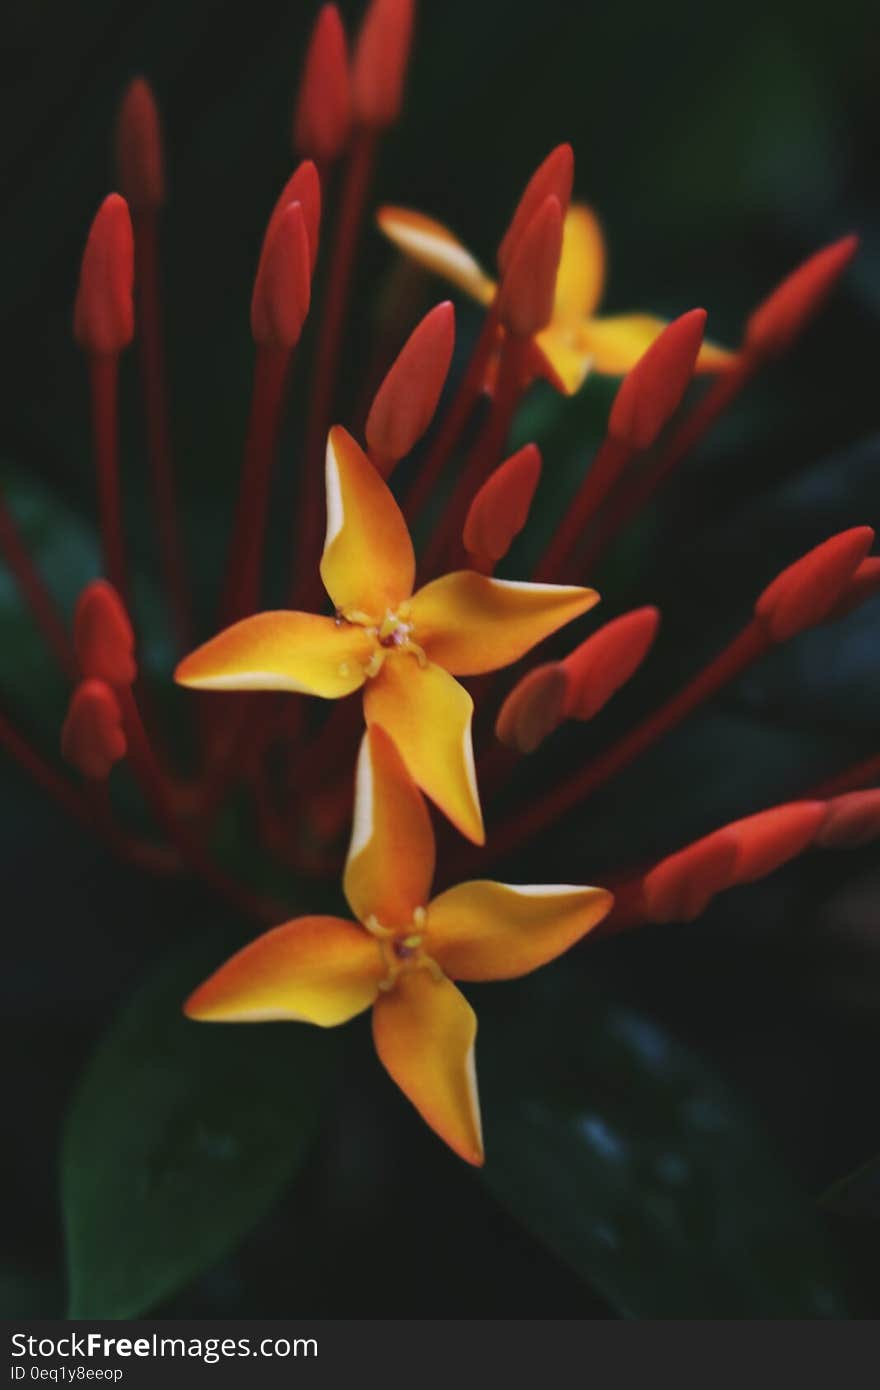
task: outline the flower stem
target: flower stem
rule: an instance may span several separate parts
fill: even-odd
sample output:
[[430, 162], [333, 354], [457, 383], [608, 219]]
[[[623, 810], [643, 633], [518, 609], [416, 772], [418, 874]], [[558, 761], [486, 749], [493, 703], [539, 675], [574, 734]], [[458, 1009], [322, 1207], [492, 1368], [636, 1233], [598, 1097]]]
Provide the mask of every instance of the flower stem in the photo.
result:
[[107, 576], [130, 609], [130, 596], [124, 546], [118, 453], [118, 355], [90, 354], [89, 361], [93, 429], [102, 545]]
[[317, 344], [295, 530], [293, 593], [311, 577], [317, 565], [322, 499], [322, 458], [332, 413], [342, 337], [358, 240], [377, 150], [377, 137], [374, 131], [360, 127], [355, 133], [345, 172], [335, 236], [327, 280], [327, 291]]
[[113, 822], [104, 786], [91, 784], [84, 790], [72, 784], [50, 764], [8, 717], [0, 712], [0, 746], [40, 787], [64, 812], [93, 833], [97, 832], [113, 851], [127, 860], [153, 872], [168, 872], [173, 865], [165, 848], [137, 839], [120, 831]]
[[44, 637], [62, 669], [74, 679], [77, 674], [77, 665], [73, 647], [67, 632], [61, 612], [32, 560], [11, 513], [4, 502], [0, 498], [0, 551]]
[[259, 599], [271, 477], [277, 453], [278, 436], [291, 353], [287, 350], [261, 345], [257, 350], [244, 460], [221, 607], [221, 622], [224, 626], [256, 611]]
[[283, 910], [280, 906], [256, 897], [230, 876], [215, 862], [179, 818], [175, 807], [173, 790], [158, 764], [143, 725], [138, 707], [130, 688], [118, 689], [128, 746], [128, 758], [152, 813], [190, 868], [219, 895], [248, 916], [269, 923], [283, 919]]
[[566, 511], [535, 572], [536, 582], [558, 582], [565, 578], [586, 528], [633, 457], [633, 449], [606, 435], [572, 503]]
[[447, 556], [454, 556], [453, 565], [461, 560], [463, 554], [462, 533], [469, 505], [477, 491], [501, 459], [513, 418], [525, 384], [525, 368], [531, 340], [515, 338], [508, 334], [503, 347], [497, 388], [489, 414], [463, 466], [457, 483], [427, 547], [423, 560], [424, 570], [428, 576], [432, 575]]
[[880, 753], [858, 762], [820, 783], [804, 794], [805, 799], [828, 799], [851, 791], [858, 790], [880, 780]]
[[133, 210], [136, 273], [135, 284], [140, 364], [145, 411], [148, 453], [159, 538], [161, 564], [178, 648], [185, 652], [192, 644], [192, 615], [188, 582], [176, 500], [166, 377], [159, 267], [157, 209], [141, 207]]
[[411, 526], [421, 514], [452, 450], [457, 443], [483, 392], [487, 366], [498, 332], [497, 314], [493, 306], [488, 311], [465, 373], [424, 460], [405, 498], [403, 509], [408, 522]]
[[698, 445], [733, 402], [753, 375], [756, 366], [749, 358], [743, 358], [732, 368], [718, 376], [693, 409], [683, 420], [655, 461], [631, 487], [625, 490], [600, 519], [598, 530], [579, 557], [578, 568], [581, 574], [593, 573], [613, 541], [628, 523], [634, 518], [678, 468], [692, 450]]
[[495, 856], [506, 854], [544, 830], [580, 802], [603, 786], [766, 652], [772, 644], [760, 623], [753, 620], [725, 649], [682, 689], [589, 764], [536, 801], [524, 812], [512, 813], [490, 833], [489, 846]]

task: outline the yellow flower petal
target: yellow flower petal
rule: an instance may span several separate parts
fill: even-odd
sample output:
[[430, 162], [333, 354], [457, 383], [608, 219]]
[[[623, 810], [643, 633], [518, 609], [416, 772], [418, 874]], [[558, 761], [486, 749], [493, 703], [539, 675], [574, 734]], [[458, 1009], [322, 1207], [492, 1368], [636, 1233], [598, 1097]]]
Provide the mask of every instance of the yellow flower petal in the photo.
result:
[[410, 605], [414, 640], [422, 646], [431, 660], [457, 675], [471, 675], [491, 671], [510, 664], [546, 637], [593, 606], [600, 598], [594, 590], [580, 587], [524, 583], [489, 578], [472, 571], [456, 571], [430, 583], [415, 594]]
[[384, 234], [409, 257], [430, 271], [441, 276], [482, 304], [488, 304], [494, 296], [496, 287], [491, 278], [487, 276], [473, 256], [443, 224], [419, 212], [398, 207], [387, 206], [380, 209], [377, 216], [378, 225]]
[[258, 614], [236, 623], [186, 657], [174, 672], [177, 683], [196, 688], [223, 690], [285, 690], [333, 698], [345, 696], [364, 684], [364, 666], [369, 660], [374, 645], [363, 629], [319, 615], [280, 611]]
[[531, 972], [564, 952], [606, 916], [613, 904], [613, 896], [604, 889], [566, 885], [518, 886], [475, 880], [456, 886], [438, 896], [429, 906], [427, 920], [427, 949], [451, 978], [473, 981], [509, 979]]
[[[582, 336], [584, 349], [592, 354], [593, 366], [596, 371], [606, 375], [621, 376], [630, 370], [667, 325], [667, 321], [648, 314], [633, 314], [593, 319], [584, 325]], [[735, 359], [734, 354], [710, 342], [704, 342], [697, 359], [696, 372], [709, 372], [721, 370], [732, 364]]]
[[562, 253], [556, 283], [554, 319], [569, 320], [580, 320], [591, 316], [600, 302], [604, 286], [606, 261], [604, 238], [597, 218], [590, 208], [581, 204], [573, 204], [568, 210], [564, 224]]
[[666, 325], [666, 321], [645, 313], [591, 319], [584, 327], [583, 338], [584, 349], [591, 351], [594, 370], [606, 375], [621, 376], [631, 369]]
[[353, 438], [342, 427], [333, 427], [328, 438], [326, 458], [327, 529], [320, 571], [326, 589], [337, 609], [344, 613], [357, 611], [380, 621], [388, 608], [392, 610], [411, 594], [415, 571], [414, 552], [406, 523], [389, 488]]
[[558, 391], [568, 395], [574, 395], [583, 384], [593, 365], [591, 351], [586, 345], [587, 339], [585, 325], [571, 325], [565, 322], [556, 320], [534, 337], [534, 345], [537, 358], [542, 365], [542, 373]]
[[401, 975], [393, 988], [379, 997], [373, 1010], [373, 1033], [376, 1050], [386, 1070], [428, 1124], [463, 1160], [480, 1167], [484, 1160], [480, 1115], [474, 1061], [474, 1044], [477, 1026], [474, 1011], [453, 984], [445, 978], [435, 979], [425, 968]]
[[361, 926], [329, 915], [299, 918], [266, 932], [236, 954], [194, 991], [183, 1008], [190, 1018], [210, 1022], [256, 1022], [278, 1020], [302, 1021], [328, 1027], [343, 1023], [371, 1005], [386, 971], [377, 943]]
[[388, 733], [376, 724], [364, 735], [358, 759], [352, 836], [344, 877], [344, 891], [354, 914], [364, 923], [372, 914], [383, 927], [405, 927], [412, 924], [414, 911], [428, 904], [435, 863], [435, 842], [427, 807]]
[[363, 707], [368, 725], [380, 724], [393, 740], [412, 779], [465, 836], [477, 844], [484, 843], [484, 832], [475, 775], [471, 737], [472, 699], [448, 672], [431, 662], [421, 666], [413, 654], [389, 654], [379, 674], [367, 683]]

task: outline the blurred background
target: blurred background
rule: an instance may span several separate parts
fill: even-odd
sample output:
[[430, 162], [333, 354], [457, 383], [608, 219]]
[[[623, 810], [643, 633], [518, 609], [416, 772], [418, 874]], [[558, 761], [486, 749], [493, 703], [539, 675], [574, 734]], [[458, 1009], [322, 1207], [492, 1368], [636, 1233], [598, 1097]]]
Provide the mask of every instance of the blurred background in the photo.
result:
[[[588, 949], [528, 985], [476, 991], [490, 1163], [483, 1179], [449, 1156], [380, 1074], [361, 1022], [339, 1040], [345, 1058], [294, 1183], [276, 1183], [256, 1229], [152, 1303], [165, 1316], [877, 1316], [880, 1167], [829, 1196], [829, 1187], [880, 1153], [876, 1082], [880, 985], [880, 863], [872, 850], [807, 857], [764, 883], [728, 894], [694, 925], [651, 928]], [[766, 580], [810, 546], [845, 526], [877, 522], [880, 485], [876, 375], [880, 297], [875, 6], [746, 0], [727, 14], [684, 0], [611, 6], [515, 0], [422, 2], [404, 119], [384, 143], [373, 194], [441, 217], [488, 263], [527, 176], [553, 144], [569, 139], [577, 153], [576, 196], [598, 207], [610, 244], [607, 311], [708, 309], [710, 336], [733, 346], [750, 307], [810, 250], [854, 230], [864, 248], [830, 305], [788, 358], [758, 381], [597, 578], [610, 615], [645, 601], [661, 605], [664, 637], [636, 690], [554, 753], [560, 764], [586, 755], [722, 646]], [[217, 587], [246, 420], [252, 359], [247, 308], [264, 223], [292, 163], [289, 120], [313, 3], [32, 2], [7, 14], [0, 147], [5, 202], [0, 282], [5, 358], [0, 470], [6, 495], [67, 609], [96, 564], [85, 369], [69, 332], [79, 258], [92, 213], [113, 184], [112, 124], [127, 79], [141, 72], [154, 84], [165, 121], [169, 191], [163, 231], [175, 447], [201, 608], [208, 612]], [[196, 886], [155, 882], [122, 867], [70, 825], [7, 763], [2, 770], [4, 912], [11, 959], [3, 973], [8, 1131], [0, 1172], [9, 1203], [0, 1284], [6, 1315], [58, 1316], [66, 1305], [57, 1152], [74, 1083], [123, 1000], [181, 939], [231, 928]], [[799, 794], [814, 780], [876, 750], [880, 684], [877, 602], [775, 654], [528, 855], [515, 876], [601, 881], [601, 872], [672, 849], [732, 817]], [[535, 391], [516, 428], [543, 448], [546, 477], [529, 551], [548, 532], [601, 433], [613, 387], [592, 380], [572, 403]], [[0, 702], [54, 751], [66, 698], [0, 573]], [[359, 263], [337, 413], [349, 420], [399, 272], [392, 252], [369, 227]], [[151, 588], [155, 570], [133, 361], [126, 363], [126, 505], [142, 581], [144, 638], [157, 671], [172, 660]], [[111, 1150], [132, 1123], [123, 1074], [94, 1122]], [[298, 373], [284, 457], [295, 458], [306, 380]], [[446, 291], [412, 280], [412, 322]], [[464, 358], [478, 319], [460, 305], [459, 356]], [[171, 1086], [178, 1033], [162, 1055]], [[284, 527], [274, 540], [276, 566], [283, 565]], [[361, 6], [340, 5], [352, 29]]]

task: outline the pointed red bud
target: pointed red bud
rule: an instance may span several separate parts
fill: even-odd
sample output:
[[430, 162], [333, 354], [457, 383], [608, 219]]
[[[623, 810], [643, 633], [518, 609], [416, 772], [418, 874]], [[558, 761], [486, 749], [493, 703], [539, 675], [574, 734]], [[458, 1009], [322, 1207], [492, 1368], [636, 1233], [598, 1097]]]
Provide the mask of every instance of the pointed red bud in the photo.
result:
[[816, 838], [816, 844], [824, 848], [859, 848], [880, 837], [880, 788], [872, 788], [849, 793], [832, 799], [826, 804], [826, 814]]
[[609, 416], [608, 435], [633, 450], [643, 450], [652, 446], [666, 424], [678, 407], [691, 380], [703, 338], [707, 313], [701, 309], [694, 309], [670, 323], [658, 336], [624, 378], [618, 390]]
[[100, 355], [115, 355], [131, 342], [134, 331], [133, 289], [134, 267], [134, 246], [130, 214], [125, 200], [119, 194], [111, 194], [102, 203], [91, 226], [81, 264], [79, 283], [74, 308], [74, 335], [78, 344], [89, 353]]
[[648, 920], [653, 922], [692, 921], [702, 913], [716, 894], [729, 885], [738, 850], [737, 837], [726, 828], [693, 844], [663, 860], [645, 876], [642, 887], [643, 907]]
[[311, 282], [309, 244], [302, 207], [295, 201], [277, 219], [273, 218], [267, 231], [255, 280], [251, 304], [251, 327], [254, 340], [259, 345], [291, 350], [298, 342], [309, 307]]
[[830, 615], [844, 595], [871, 547], [875, 532], [869, 527], [863, 526], [844, 531], [828, 539], [784, 570], [761, 594], [753, 609], [774, 641], [781, 642], [822, 621]]
[[562, 246], [563, 218], [559, 199], [550, 195], [540, 206], [517, 241], [504, 275], [498, 295], [497, 306], [500, 320], [512, 334], [522, 337], [530, 337], [544, 328], [552, 317], [556, 282]]
[[313, 274], [318, 256], [322, 203], [320, 178], [315, 164], [310, 160], [304, 160], [286, 183], [276, 202], [264, 236], [264, 248], [268, 242], [270, 234], [291, 203], [300, 203], [308, 240], [310, 268]]
[[496, 469], [478, 491], [469, 508], [463, 531], [464, 544], [475, 568], [489, 575], [496, 565], [507, 553], [513, 541], [525, 525], [540, 477], [542, 463], [540, 452], [534, 444], [528, 444], [516, 452]]
[[496, 719], [495, 734], [501, 742], [514, 751], [525, 754], [535, 751], [549, 734], [553, 732], [562, 721], [565, 692], [565, 677], [558, 664], [552, 663], [535, 668], [524, 676], [507, 696]]
[[660, 615], [658, 608], [647, 606], [623, 615], [607, 623], [578, 646], [561, 664], [566, 676], [567, 688], [565, 706], [565, 717], [581, 720], [590, 720], [634, 674], [643, 662], [655, 639], [659, 627]]
[[130, 81], [120, 104], [116, 128], [116, 159], [120, 188], [132, 209], [158, 209], [165, 201], [164, 159], [159, 114], [154, 94], [148, 82], [141, 76]]
[[533, 174], [521, 196], [508, 229], [498, 249], [497, 260], [499, 271], [504, 275], [511, 260], [514, 246], [548, 196], [556, 196], [564, 217], [568, 209], [572, 190], [574, 173], [574, 154], [570, 144], [561, 144], [551, 152]]
[[114, 764], [125, 757], [127, 746], [119, 703], [113, 690], [103, 680], [87, 679], [77, 687], [72, 696], [62, 730], [61, 745], [63, 758], [88, 778], [101, 781], [108, 777]]
[[731, 824], [725, 828], [736, 836], [738, 852], [730, 884], [743, 884], [765, 877], [802, 852], [813, 842], [825, 817], [827, 805], [821, 801], [805, 801], [778, 806]]
[[74, 619], [74, 641], [78, 662], [84, 677], [93, 677], [104, 681], [113, 686], [128, 686], [136, 679], [136, 666], [134, 658], [134, 632], [126, 610], [115, 589], [106, 581], [102, 579], [91, 582], [82, 592], [77, 602]]
[[836, 619], [846, 615], [880, 592], [880, 557], [867, 556], [858, 567], [840, 598], [831, 611], [828, 617]]
[[324, 4], [319, 12], [313, 28], [303, 68], [293, 126], [294, 145], [302, 154], [325, 163], [335, 161], [344, 151], [348, 141], [351, 125], [351, 81], [347, 41], [342, 20], [336, 4]]
[[392, 466], [409, 453], [428, 428], [436, 410], [450, 368], [455, 338], [455, 320], [453, 304], [447, 300], [430, 311], [415, 328], [386, 375], [373, 401], [365, 426], [367, 444], [384, 477], [390, 474]]
[[744, 346], [747, 352], [761, 358], [776, 356], [786, 350], [808, 322], [821, 308], [857, 251], [859, 243], [857, 236], [849, 235], [812, 255], [778, 285], [753, 312], [747, 322], [744, 335]]
[[354, 115], [357, 121], [369, 128], [382, 129], [394, 124], [400, 112], [411, 43], [414, 17], [414, 0], [371, 0], [359, 32], [354, 53], [352, 82]]

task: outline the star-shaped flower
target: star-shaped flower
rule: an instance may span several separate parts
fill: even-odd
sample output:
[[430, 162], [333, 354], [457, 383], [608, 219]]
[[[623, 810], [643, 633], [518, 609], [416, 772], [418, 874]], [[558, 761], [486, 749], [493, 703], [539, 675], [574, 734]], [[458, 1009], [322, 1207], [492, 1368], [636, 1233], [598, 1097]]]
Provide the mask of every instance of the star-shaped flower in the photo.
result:
[[395, 1082], [439, 1136], [468, 1163], [482, 1164], [483, 1150], [474, 1060], [476, 1015], [453, 981], [477, 982], [517, 978], [558, 957], [607, 915], [614, 899], [605, 889], [565, 885], [524, 887], [481, 881], [466, 882], [430, 898], [436, 849], [427, 808], [386, 731], [376, 725], [365, 734], [358, 762], [353, 832], [344, 879], [344, 892], [357, 922], [330, 916], [298, 918], [267, 932], [235, 955], [193, 993], [184, 1008], [190, 1018], [211, 1022], [302, 1021], [330, 1028], [372, 1007], [373, 1037], [379, 1057]]
[[[534, 369], [562, 393], [574, 394], [591, 370], [615, 377], [627, 374], [667, 324], [665, 320], [643, 313], [596, 317], [604, 288], [606, 256], [603, 234], [595, 214], [585, 204], [571, 204], [566, 213], [552, 320], [534, 339]], [[378, 212], [378, 225], [385, 235], [408, 256], [487, 307], [496, 299], [498, 285], [447, 227], [420, 212], [388, 205]], [[703, 343], [697, 362], [697, 372], [718, 372], [731, 364], [735, 354], [710, 343]]]
[[483, 674], [514, 662], [537, 643], [594, 605], [599, 597], [593, 589], [496, 580], [470, 571], [451, 572], [414, 592], [415, 558], [409, 531], [392, 493], [356, 442], [339, 426], [330, 431], [326, 461], [327, 533], [319, 573], [336, 610], [336, 617], [287, 611], [261, 613], [233, 625], [186, 658], [175, 672], [178, 683], [198, 688], [221, 690], [285, 690], [338, 699], [363, 687], [366, 724], [381, 724], [394, 740], [412, 778], [464, 835], [480, 844], [484, 837], [471, 740], [472, 698], [453, 676]]

